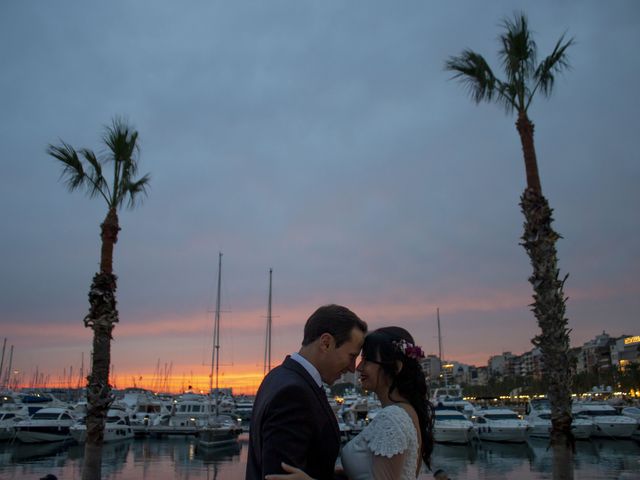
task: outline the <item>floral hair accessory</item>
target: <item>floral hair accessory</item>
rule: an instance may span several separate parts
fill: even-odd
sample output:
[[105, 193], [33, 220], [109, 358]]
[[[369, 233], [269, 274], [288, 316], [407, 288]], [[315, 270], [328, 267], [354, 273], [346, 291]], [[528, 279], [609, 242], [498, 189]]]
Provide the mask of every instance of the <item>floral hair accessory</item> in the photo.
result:
[[408, 342], [404, 340], [396, 341], [392, 342], [396, 349], [408, 357], [418, 360], [426, 357], [421, 347]]

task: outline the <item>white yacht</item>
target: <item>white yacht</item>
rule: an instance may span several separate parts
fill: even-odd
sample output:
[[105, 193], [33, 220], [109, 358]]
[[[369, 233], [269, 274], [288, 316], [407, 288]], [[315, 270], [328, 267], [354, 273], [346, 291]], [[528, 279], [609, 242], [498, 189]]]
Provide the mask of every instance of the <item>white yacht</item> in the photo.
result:
[[481, 440], [518, 443], [526, 442], [530, 428], [529, 423], [521, 419], [515, 411], [503, 408], [476, 409], [472, 418], [475, 430], [478, 436]]
[[632, 438], [640, 440], [640, 408], [636, 407], [626, 407], [621, 410], [622, 415], [624, 415], [634, 419], [637, 421], [637, 427], [633, 434], [632, 433]]
[[169, 412], [160, 398], [156, 396], [151, 392], [143, 389], [131, 388], [126, 390], [122, 402], [126, 404], [131, 413], [130, 420], [133, 426], [139, 428], [143, 428], [153, 424], [156, 419], [165, 413]]
[[17, 423], [28, 418], [28, 415], [22, 410], [7, 409], [9, 410], [0, 410], [0, 441], [11, 440], [15, 437]]
[[16, 424], [16, 437], [21, 441], [25, 443], [54, 442], [71, 439], [70, 432], [70, 427], [74, 424], [76, 420], [69, 409], [57, 407], [50, 407], [40, 409], [30, 417], [30, 419], [21, 421]]
[[[108, 409], [104, 430], [104, 443], [106, 443], [133, 438], [134, 434], [130, 421], [129, 416], [123, 409], [115, 408]], [[87, 428], [86, 423], [86, 418], [82, 418], [70, 427], [70, 433], [73, 439], [80, 443], [84, 443], [86, 439]]]
[[[549, 438], [552, 427], [550, 404], [548, 399], [544, 398], [530, 400], [526, 407], [526, 414], [524, 418], [530, 425], [529, 437]], [[572, 420], [572, 432], [575, 439], [588, 439], [591, 435], [595, 427], [593, 421], [588, 418], [574, 416]]]
[[235, 399], [235, 404], [236, 406], [235, 413], [237, 417], [243, 420], [250, 420], [254, 404], [254, 399], [250, 397], [246, 396], [242, 396]]
[[637, 427], [637, 421], [630, 417], [617, 413], [616, 409], [610, 405], [604, 403], [588, 402], [574, 403], [572, 407], [574, 418], [588, 418], [592, 420], [595, 426], [592, 436], [596, 437], [615, 438], [631, 438]]
[[454, 409], [459, 411], [469, 418], [473, 415], [475, 408], [471, 403], [463, 399], [461, 386], [454, 385], [453, 386], [441, 387], [436, 388], [432, 396], [431, 402], [435, 408], [441, 408]]
[[458, 410], [442, 409], [435, 409], [435, 418], [433, 430], [434, 440], [441, 443], [448, 443], [465, 444], [470, 442], [475, 435], [473, 428], [473, 423]]

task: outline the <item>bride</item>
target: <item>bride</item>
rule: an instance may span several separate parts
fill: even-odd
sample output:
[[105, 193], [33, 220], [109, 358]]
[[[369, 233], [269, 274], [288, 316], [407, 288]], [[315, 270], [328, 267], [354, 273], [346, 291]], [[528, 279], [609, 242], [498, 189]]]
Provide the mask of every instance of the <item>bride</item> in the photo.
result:
[[[375, 392], [383, 407], [367, 427], [342, 448], [341, 459], [344, 472], [349, 480], [413, 480], [419, 475], [423, 460], [428, 466], [433, 445], [433, 417], [432, 408], [428, 400], [428, 389], [419, 361], [424, 355], [422, 349], [416, 345], [411, 335], [402, 327], [384, 327], [367, 334], [362, 351], [362, 359], [357, 368], [363, 389]], [[265, 476], [266, 480], [313, 480], [306, 473], [283, 462], [282, 467], [287, 474], [272, 474]]]

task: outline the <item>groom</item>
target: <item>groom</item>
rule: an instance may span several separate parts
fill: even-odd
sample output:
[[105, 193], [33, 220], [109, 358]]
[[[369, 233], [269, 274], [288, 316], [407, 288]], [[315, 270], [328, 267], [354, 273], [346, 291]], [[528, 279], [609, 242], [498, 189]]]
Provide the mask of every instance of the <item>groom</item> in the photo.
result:
[[335, 462], [339, 451], [339, 431], [335, 415], [328, 403], [322, 382], [332, 385], [345, 371], [354, 372], [356, 361], [362, 347], [367, 329], [367, 324], [345, 306], [327, 305], [319, 308], [310, 316], [305, 325], [302, 346], [298, 353], [287, 356], [282, 364], [271, 371], [264, 379], [257, 393], [251, 421], [246, 480], [263, 480], [266, 474], [283, 473], [280, 464], [284, 462], [302, 469], [313, 478], [320, 480], [333, 479]]

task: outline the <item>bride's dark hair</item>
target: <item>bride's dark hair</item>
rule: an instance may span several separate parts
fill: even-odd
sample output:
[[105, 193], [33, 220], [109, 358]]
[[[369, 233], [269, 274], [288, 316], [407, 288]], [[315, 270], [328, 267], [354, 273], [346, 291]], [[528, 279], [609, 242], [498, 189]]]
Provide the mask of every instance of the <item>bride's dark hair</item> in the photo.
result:
[[[415, 343], [413, 337], [404, 328], [391, 326], [378, 329], [368, 334], [365, 339], [362, 351], [363, 360], [370, 360], [379, 364], [383, 372], [390, 377], [389, 398], [393, 400], [397, 400], [394, 396], [395, 392], [408, 400], [417, 413], [422, 439], [421, 457], [429, 468], [430, 466], [430, 459], [433, 448], [433, 425], [434, 419], [433, 408], [428, 399], [429, 391], [423, 371], [415, 353]], [[403, 365], [397, 372], [397, 364], [398, 360]], [[404, 347], [409, 344], [408, 348]]]

